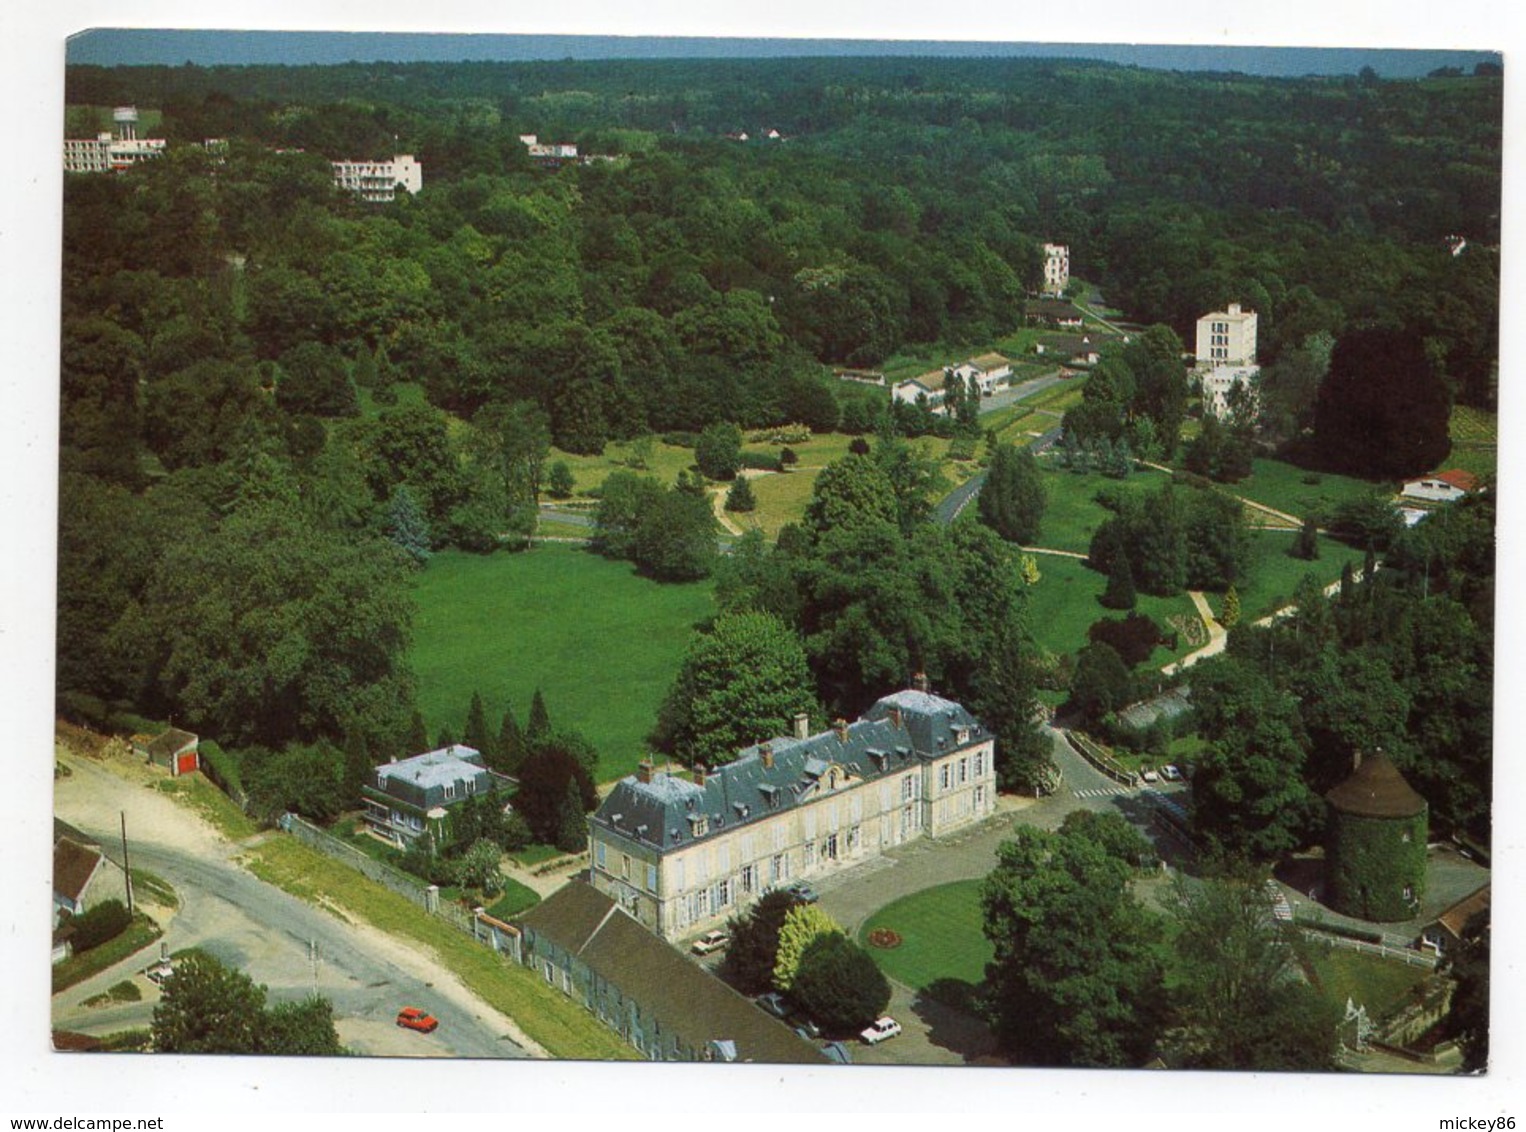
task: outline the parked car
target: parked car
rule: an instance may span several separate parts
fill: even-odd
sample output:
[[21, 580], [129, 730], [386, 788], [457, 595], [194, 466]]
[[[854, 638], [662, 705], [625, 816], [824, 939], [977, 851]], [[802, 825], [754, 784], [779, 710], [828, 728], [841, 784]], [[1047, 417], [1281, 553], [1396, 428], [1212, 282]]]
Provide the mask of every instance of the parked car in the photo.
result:
[[809, 884], [802, 882], [798, 882], [787, 887], [786, 891], [790, 893], [799, 903], [812, 904], [819, 901], [819, 893]]
[[1157, 783], [1159, 780], [1159, 776], [1155, 770], [1144, 766], [1141, 770], [1142, 780], [1147, 783]]
[[823, 1047], [822, 1052], [830, 1061], [841, 1064], [852, 1064], [852, 1059], [850, 1050], [845, 1044], [839, 1041], [827, 1042]]
[[860, 1035], [865, 1042], [872, 1045], [894, 1037], [901, 1033], [902, 1029], [899, 1023], [889, 1016], [883, 1016], [862, 1031]]
[[1163, 779], [1169, 782], [1176, 782], [1181, 781], [1183, 777], [1181, 771], [1174, 765], [1164, 765], [1160, 770], [1160, 774]]
[[796, 1033], [809, 1040], [818, 1040], [821, 1036], [821, 1031], [818, 1025], [808, 1016], [801, 1014], [797, 1014], [786, 1020], [795, 1028]]
[[430, 1033], [436, 1030], [439, 1024], [438, 1020], [426, 1012], [416, 1007], [404, 1007], [397, 1016], [396, 1023], [399, 1027], [410, 1029], [423, 1033]]
[[767, 1012], [782, 1020], [790, 1013], [789, 1007], [779, 993], [767, 993], [757, 998], [756, 1003]]
[[701, 936], [692, 946], [691, 951], [697, 955], [707, 955], [728, 945], [731, 937], [725, 931], [713, 930]]

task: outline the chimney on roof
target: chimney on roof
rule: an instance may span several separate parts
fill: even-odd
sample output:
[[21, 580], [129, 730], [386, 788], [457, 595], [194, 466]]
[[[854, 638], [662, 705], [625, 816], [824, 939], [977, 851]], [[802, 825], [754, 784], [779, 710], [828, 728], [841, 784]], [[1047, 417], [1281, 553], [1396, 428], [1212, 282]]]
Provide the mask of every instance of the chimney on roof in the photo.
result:
[[849, 731], [847, 721], [841, 718], [834, 720], [833, 728], [839, 741], [843, 743], [847, 743]]
[[801, 711], [795, 713], [793, 719], [794, 729], [794, 737], [799, 740], [803, 740], [809, 738], [809, 718], [808, 713]]
[[693, 769], [693, 780], [696, 785], [704, 786], [707, 778], [707, 770], [703, 763], [697, 763]]
[[654, 765], [650, 759], [643, 759], [638, 765], [637, 777], [639, 783], [649, 785], [653, 781]]
[[1228, 309], [1227, 313], [1231, 315], [1237, 315], [1242, 312], [1242, 308], [1240, 302], [1233, 302], [1228, 304]]
[[772, 746], [768, 743], [763, 743], [759, 749], [761, 759], [764, 769], [772, 769], [774, 765], [774, 758]]
[[925, 672], [919, 671], [913, 676], [912, 683], [914, 690], [923, 693], [930, 693], [930, 682]]
[[889, 713], [889, 719], [893, 726], [898, 730], [903, 728], [903, 714], [900, 706], [891, 706]]

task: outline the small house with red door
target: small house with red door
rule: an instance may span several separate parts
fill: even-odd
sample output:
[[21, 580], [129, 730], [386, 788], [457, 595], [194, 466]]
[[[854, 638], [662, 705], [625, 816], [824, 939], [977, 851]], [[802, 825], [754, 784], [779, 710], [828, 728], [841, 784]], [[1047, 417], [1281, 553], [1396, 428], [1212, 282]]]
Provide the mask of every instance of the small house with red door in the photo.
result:
[[133, 751], [150, 763], [168, 769], [173, 777], [199, 770], [199, 736], [182, 730], [171, 728], [156, 736], [137, 735], [132, 738]]

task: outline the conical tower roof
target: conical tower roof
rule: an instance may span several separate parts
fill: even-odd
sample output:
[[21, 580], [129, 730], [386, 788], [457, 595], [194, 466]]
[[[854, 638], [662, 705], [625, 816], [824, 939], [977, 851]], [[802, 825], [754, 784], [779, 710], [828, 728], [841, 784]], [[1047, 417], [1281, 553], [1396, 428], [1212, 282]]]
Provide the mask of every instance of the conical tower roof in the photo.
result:
[[1388, 757], [1380, 749], [1363, 758], [1353, 774], [1326, 794], [1326, 799], [1339, 810], [1353, 815], [1386, 818], [1412, 817], [1424, 812], [1427, 807], [1426, 800], [1413, 790]]

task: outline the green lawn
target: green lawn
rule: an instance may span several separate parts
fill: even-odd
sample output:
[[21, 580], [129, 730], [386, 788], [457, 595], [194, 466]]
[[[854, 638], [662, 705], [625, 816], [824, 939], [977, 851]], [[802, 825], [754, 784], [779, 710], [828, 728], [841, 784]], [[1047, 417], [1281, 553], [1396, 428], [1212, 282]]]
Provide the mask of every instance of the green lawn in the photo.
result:
[[[1031, 632], [1040, 646], [1051, 653], [1075, 653], [1087, 644], [1087, 631], [1093, 623], [1105, 617], [1123, 617], [1124, 613], [1103, 607], [1098, 600], [1106, 587], [1106, 577], [1088, 568], [1080, 560], [1054, 556], [1038, 555], [1037, 560], [1041, 576], [1039, 583], [1029, 589], [1028, 619]], [[1140, 594], [1137, 607], [1138, 611], [1150, 616], [1167, 632], [1172, 631], [1168, 619], [1173, 615], [1195, 617], [1195, 607], [1185, 594], [1167, 598]], [[1183, 639], [1175, 652], [1159, 646], [1141, 669], [1157, 668], [1190, 651], [1189, 645]]]
[[575, 727], [600, 751], [599, 778], [603, 782], [632, 772], [647, 750], [644, 739], [671, 684], [694, 626], [713, 614], [710, 583], [664, 585], [637, 576], [628, 563], [607, 560], [575, 548], [546, 545], [524, 553], [480, 556], [451, 552], [437, 554], [417, 579], [415, 641], [409, 659], [418, 678], [418, 702], [432, 736], [443, 725], [460, 735], [473, 691], [481, 693], [490, 722], [495, 726], [510, 705], [523, 724], [536, 688], [541, 688], [554, 726]]
[[[965, 880], [919, 892], [891, 903], [870, 917], [862, 927], [859, 940], [889, 978], [917, 990], [931, 990], [935, 997], [964, 1006], [970, 993], [984, 981], [985, 966], [994, 956], [994, 949], [983, 933], [983, 920], [979, 897], [981, 880]], [[899, 947], [885, 949], [868, 944], [869, 934], [877, 928], [889, 928], [902, 937]]]
[[505, 887], [503, 895], [487, 910], [487, 914], [501, 920], [511, 920], [538, 904], [541, 898], [534, 890], [511, 878], [503, 877]]
[[[1363, 552], [1328, 537], [1319, 537], [1320, 557], [1312, 561], [1293, 558], [1286, 553], [1296, 537], [1296, 532], [1271, 530], [1250, 531], [1253, 556], [1248, 580], [1239, 587], [1243, 617], [1249, 620], [1259, 619], [1289, 604], [1296, 586], [1306, 574], [1313, 574], [1322, 586], [1339, 580], [1344, 562], [1350, 562], [1355, 570], [1360, 570], [1364, 557]], [[1208, 599], [1216, 614], [1222, 611], [1222, 595], [1210, 594]]]
[[1042, 520], [1039, 543], [1044, 547], [1084, 553], [1089, 552], [1091, 538], [1099, 526], [1111, 513], [1095, 500], [1095, 496], [1103, 489], [1139, 493], [1158, 490], [1165, 477], [1163, 473], [1147, 470], [1137, 471], [1124, 480], [1118, 480], [1094, 473], [1079, 474], [1062, 469], [1053, 460], [1041, 462], [1046, 472], [1044, 479], [1047, 501]]
[[94, 948], [71, 956], [51, 969], [52, 994], [56, 994], [109, 968], [149, 946], [162, 935], [162, 930], [154, 921], [137, 911], [127, 928], [120, 934]]
[[1253, 473], [1248, 479], [1223, 488], [1231, 493], [1302, 518], [1312, 512], [1327, 517], [1341, 504], [1370, 494], [1374, 491], [1393, 486], [1325, 472], [1312, 472], [1278, 460], [1257, 457], [1253, 462]]
[[1343, 1009], [1348, 999], [1366, 1007], [1370, 1018], [1379, 1019], [1401, 1004], [1410, 991], [1426, 977], [1427, 969], [1325, 944], [1310, 938], [1303, 950], [1306, 963], [1310, 966], [1326, 999]]

